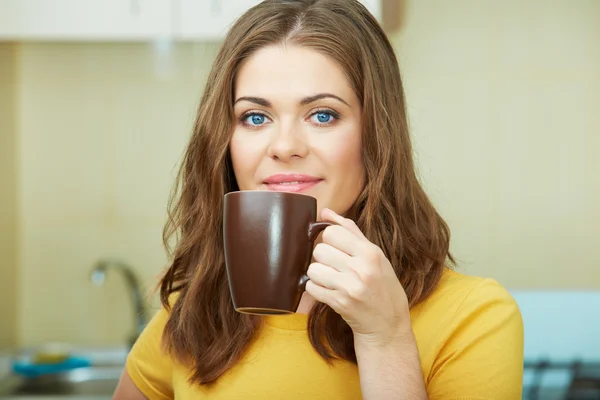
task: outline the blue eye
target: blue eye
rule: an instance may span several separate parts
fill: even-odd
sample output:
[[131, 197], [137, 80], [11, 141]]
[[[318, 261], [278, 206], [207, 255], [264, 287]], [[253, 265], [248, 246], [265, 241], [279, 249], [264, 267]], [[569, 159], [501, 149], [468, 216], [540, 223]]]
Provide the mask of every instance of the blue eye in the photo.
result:
[[338, 114], [333, 112], [334, 111], [317, 111], [311, 115], [311, 120], [315, 123], [319, 125], [328, 125], [335, 121], [333, 120], [339, 119], [339, 115]]
[[255, 126], [260, 126], [266, 123], [267, 118], [265, 115], [256, 113], [249, 113], [251, 114], [247, 114], [242, 117], [242, 121], [247, 125], [257, 127]]
[[323, 114], [322, 112], [317, 114], [317, 118], [319, 122], [324, 123], [328, 123], [332, 117], [330, 114], [324, 113]]

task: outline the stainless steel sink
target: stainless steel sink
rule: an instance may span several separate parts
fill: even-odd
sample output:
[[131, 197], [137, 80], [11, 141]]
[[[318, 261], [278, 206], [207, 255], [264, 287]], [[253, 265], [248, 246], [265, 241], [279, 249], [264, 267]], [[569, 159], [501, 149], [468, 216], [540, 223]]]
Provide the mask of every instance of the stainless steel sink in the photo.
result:
[[112, 396], [124, 367], [122, 366], [94, 366], [90, 367], [80, 368], [64, 373], [50, 375], [34, 378], [26, 378], [15, 376], [6, 377], [3, 381], [0, 381], [0, 398], [7, 396], [13, 397], [30, 396], [46, 396], [50, 395], [63, 396]]
[[[127, 347], [108, 348], [103, 347], [99, 348], [72, 348], [73, 355], [90, 360], [91, 366], [71, 370], [67, 372], [41, 376], [36, 378], [27, 378], [10, 372], [10, 368], [4, 368], [0, 374], [0, 399], [7, 398], [32, 398], [61, 397], [94, 398], [111, 398], [118, 383], [121, 374], [124, 368], [128, 351]], [[28, 351], [23, 351], [4, 358], [4, 364], [8, 367], [12, 359], [17, 359], [28, 356]]]

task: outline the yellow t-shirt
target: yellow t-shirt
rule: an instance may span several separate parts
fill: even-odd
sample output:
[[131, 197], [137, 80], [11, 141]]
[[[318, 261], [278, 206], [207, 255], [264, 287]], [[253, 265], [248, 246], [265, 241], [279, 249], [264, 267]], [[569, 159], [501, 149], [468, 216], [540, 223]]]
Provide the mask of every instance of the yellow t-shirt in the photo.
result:
[[[523, 326], [520, 312], [512, 296], [494, 280], [467, 276], [448, 269], [444, 273], [439, 285], [429, 298], [411, 310], [411, 321], [417, 342], [429, 400], [521, 400], [523, 365]], [[331, 367], [313, 350], [306, 332], [307, 315], [299, 315], [265, 317], [265, 325], [255, 343], [240, 362], [213, 385], [209, 387], [190, 386], [187, 380], [189, 370], [173, 360], [160, 349], [161, 334], [168, 314], [162, 309], [153, 318], [129, 354], [126, 367], [133, 382], [150, 400], [175, 399], [233, 399], [256, 400], [275, 399], [348, 400], [361, 399], [359, 375], [356, 365], [341, 360]]]

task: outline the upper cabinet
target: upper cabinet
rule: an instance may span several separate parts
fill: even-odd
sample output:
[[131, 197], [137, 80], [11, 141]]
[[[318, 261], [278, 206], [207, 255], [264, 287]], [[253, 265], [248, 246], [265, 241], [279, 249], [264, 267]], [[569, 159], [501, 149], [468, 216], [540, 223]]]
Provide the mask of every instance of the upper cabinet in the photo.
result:
[[[235, 20], [247, 10], [262, 0], [0, 0], [0, 40], [17, 40], [120, 41], [164, 39], [202, 41], [217, 41], [222, 39]], [[382, 10], [381, 4], [383, 0], [361, 0], [380, 21]]]
[[0, 40], [142, 40], [168, 37], [172, 36], [172, 0], [0, 0]]
[[[250, 8], [261, 2], [261, 0], [179, 0], [175, 11], [178, 23], [174, 28], [176, 38], [184, 40], [221, 40], [237, 18]], [[379, 20], [381, 20], [381, 0], [360, 0], [374, 15]]]
[[260, 0], [179, 0], [176, 11], [178, 23], [175, 29], [175, 34], [178, 39], [187, 40], [198, 40], [217, 41], [223, 38], [228, 30], [237, 18], [250, 8], [262, 1]]

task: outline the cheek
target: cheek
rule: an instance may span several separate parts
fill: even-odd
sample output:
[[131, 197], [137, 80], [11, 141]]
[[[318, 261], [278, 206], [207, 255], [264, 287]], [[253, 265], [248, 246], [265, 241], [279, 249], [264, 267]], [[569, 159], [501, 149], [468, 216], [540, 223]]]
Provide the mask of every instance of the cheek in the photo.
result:
[[362, 149], [359, 135], [344, 135], [343, 141], [340, 137], [334, 142], [330, 142], [326, 148], [322, 148], [321, 157], [324, 165], [328, 171], [327, 175], [329, 182], [329, 191], [321, 206], [325, 206], [331, 208], [341, 215], [345, 215], [360, 194], [364, 186], [366, 178], [366, 174], [362, 159]]
[[251, 173], [251, 160], [252, 158], [248, 151], [248, 148], [244, 146], [243, 142], [233, 137], [230, 143], [230, 152], [232, 164], [235, 176], [239, 186], [242, 190], [242, 187], [249, 178], [249, 174]]
[[264, 151], [260, 145], [259, 141], [244, 137], [238, 137], [234, 131], [229, 147], [234, 174], [241, 190], [253, 189], [255, 183], [256, 173], [263, 157]]
[[360, 137], [358, 134], [354, 135], [347, 135], [344, 140], [340, 140], [334, 145], [327, 146], [327, 156], [330, 166], [335, 172], [338, 177], [344, 177], [348, 184], [354, 183], [361, 188], [364, 180], [364, 167], [362, 161], [362, 153]]

